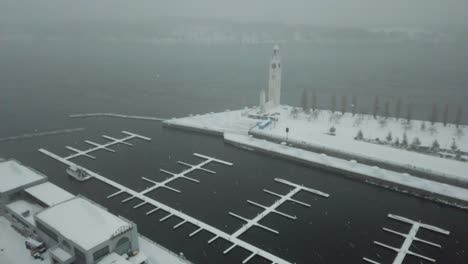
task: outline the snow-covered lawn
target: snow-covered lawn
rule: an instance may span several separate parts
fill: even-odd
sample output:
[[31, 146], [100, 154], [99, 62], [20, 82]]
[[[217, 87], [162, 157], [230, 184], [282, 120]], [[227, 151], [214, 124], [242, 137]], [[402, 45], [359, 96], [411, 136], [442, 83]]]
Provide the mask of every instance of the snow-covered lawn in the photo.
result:
[[30, 256], [30, 252], [25, 247], [25, 240], [27, 240], [12, 228], [10, 226], [10, 222], [4, 217], [0, 216], [0, 263], [4, 264], [39, 264], [50, 263], [49, 254], [47, 253], [43, 254], [44, 260], [45, 261], [37, 260]]
[[[392, 133], [392, 143], [398, 138], [401, 143], [405, 133], [409, 144], [416, 138], [421, 142], [421, 146], [432, 146], [434, 140], [438, 141], [441, 148], [450, 148], [454, 140], [461, 151], [468, 152], [468, 130], [462, 126], [459, 130], [453, 125], [445, 126], [441, 123], [435, 123], [433, 127], [429, 122], [413, 121], [409, 125], [403, 120], [397, 120], [393, 118], [385, 119], [379, 116], [376, 120], [373, 116], [361, 115], [352, 116], [349, 112], [343, 115], [337, 113], [333, 114], [329, 111], [319, 111], [316, 115], [304, 113], [300, 111], [296, 118], [291, 113], [291, 106], [282, 106], [275, 111], [278, 112], [279, 121], [263, 129], [256, 128], [251, 131], [276, 139], [287, 140], [296, 143], [332, 150], [373, 160], [433, 173], [462, 181], [468, 182], [468, 163], [439, 157], [390, 146], [360, 141], [354, 139], [361, 129], [365, 139], [379, 139], [384, 142], [388, 134]], [[329, 134], [331, 126], [336, 128], [334, 136]], [[421, 128], [423, 123], [425, 123], [425, 129]], [[285, 133], [288, 127], [289, 132]]]
[[217, 113], [209, 113], [201, 115], [195, 115], [183, 118], [171, 119], [163, 122], [169, 125], [176, 125], [184, 127], [193, 128], [201, 130], [209, 131], [221, 134], [225, 132], [238, 133], [247, 134], [250, 128], [256, 125], [259, 121], [248, 118], [247, 115], [249, 113], [249, 109], [243, 109], [245, 110], [228, 111]]
[[[275, 153], [301, 161], [308, 163], [321, 164], [326, 167], [334, 168], [346, 172], [356, 173], [368, 178], [372, 182], [378, 182], [382, 181], [395, 183], [401, 186], [405, 186], [411, 189], [421, 190], [427, 193], [431, 193], [451, 198], [460, 201], [468, 201], [468, 190], [463, 188], [458, 187], [417, 177], [412, 176], [406, 173], [400, 173], [367, 165], [358, 163], [354, 161], [350, 161], [308, 151], [288, 146], [283, 144], [279, 144], [249, 136], [225, 133], [223, 138], [228, 142], [249, 148], [266, 151], [275, 154]], [[445, 202], [451, 202], [447, 200]]]

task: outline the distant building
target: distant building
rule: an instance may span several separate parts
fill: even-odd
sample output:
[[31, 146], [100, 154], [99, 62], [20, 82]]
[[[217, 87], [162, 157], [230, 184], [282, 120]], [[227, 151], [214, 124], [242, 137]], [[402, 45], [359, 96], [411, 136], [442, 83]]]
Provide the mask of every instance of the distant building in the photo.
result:
[[269, 80], [268, 89], [264, 90], [263, 88], [260, 94], [260, 110], [263, 112], [267, 111], [272, 108], [276, 107], [280, 105], [281, 92], [282, 80], [282, 69], [280, 52], [278, 44], [273, 47], [273, 55], [269, 67]]

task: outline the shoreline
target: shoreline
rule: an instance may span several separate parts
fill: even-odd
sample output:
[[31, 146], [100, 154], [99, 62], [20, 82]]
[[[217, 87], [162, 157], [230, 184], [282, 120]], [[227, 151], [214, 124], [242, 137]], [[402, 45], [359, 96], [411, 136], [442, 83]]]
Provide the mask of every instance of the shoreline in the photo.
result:
[[[311, 146], [303, 146], [297, 142], [287, 141], [292, 147], [279, 144], [282, 140], [266, 133], [256, 132], [255, 129], [230, 131], [239, 124], [245, 125], [256, 121], [248, 120], [242, 113], [243, 109], [236, 111], [231, 111], [229, 115], [233, 115], [233, 112], [237, 112], [237, 119], [230, 121], [225, 112], [166, 120], [162, 122], [164, 128], [178, 129], [222, 138], [225, 143], [239, 148], [264, 154], [299, 163], [304, 165], [329, 171], [357, 180], [384, 188], [393, 190], [429, 200], [464, 209], [468, 209], [468, 183], [427, 170], [422, 170], [418, 167], [412, 168], [404, 164], [395, 164], [377, 159], [345, 152], [336, 153], [332, 148], [330, 153], [327, 149]], [[281, 152], [274, 149], [279, 147], [290, 148], [289, 152], [295, 152], [294, 154]], [[350, 169], [342, 166], [348, 162], [360, 169]], [[263, 148], [258, 145], [259, 142], [269, 145], [269, 148]], [[303, 157], [309, 155], [316, 157], [309, 160]], [[340, 165], [327, 163], [328, 159]], [[327, 161], [317, 159], [317, 157], [324, 157]], [[382, 172], [390, 177], [379, 176]], [[242, 137], [242, 140], [237, 140], [233, 137]], [[251, 142], [245, 139], [253, 140]]]
[[[354, 170], [346, 168], [337, 164], [326, 164], [313, 159], [309, 159], [303, 156], [299, 157], [289, 152], [297, 152], [299, 149], [292, 147], [277, 144], [271, 142], [245, 136], [230, 134], [224, 134], [224, 142], [239, 148], [264, 154], [284, 159], [315, 168], [322, 169], [330, 172], [334, 172], [342, 176], [361, 181], [370, 184], [419, 197], [463, 209], [468, 209], [468, 190], [463, 188], [449, 185], [428, 180], [424, 180], [422, 185], [429, 184], [434, 184], [444, 190], [451, 191], [451, 194], [463, 192], [460, 196], [448, 196], [423, 188], [419, 188], [404, 183], [404, 181], [398, 182], [385, 179], [379, 178], [363, 171], [367, 169], [375, 170], [376, 174], [383, 173], [399, 175], [410, 181], [421, 181], [423, 180], [406, 173], [401, 173], [370, 166], [325, 155], [310, 152], [307, 154], [316, 156], [315, 158], [327, 161], [340, 161], [344, 163], [350, 163], [349, 167], [358, 167]], [[287, 151], [277, 151], [270, 149], [271, 146], [279, 148], [285, 148]], [[256, 140], [258, 144], [247, 141]], [[263, 144], [270, 144], [270, 146], [262, 147]], [[309, 152], [304, 150], [299, 150], [302, 152]]]

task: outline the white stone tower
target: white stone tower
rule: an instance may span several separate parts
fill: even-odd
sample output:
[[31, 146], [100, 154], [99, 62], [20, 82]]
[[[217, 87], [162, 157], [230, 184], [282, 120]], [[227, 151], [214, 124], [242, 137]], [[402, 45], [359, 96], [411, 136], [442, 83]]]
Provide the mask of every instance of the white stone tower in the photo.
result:
[[271, 102], [273, 106], [280, 106], [281, 88], [281, 79], [282, 69], [280, 53], [278, 44], [273, 47], [273, 54], [270, 65], [269, 72], [269, 85], [266, 97], [267, 97], [267, 101]]

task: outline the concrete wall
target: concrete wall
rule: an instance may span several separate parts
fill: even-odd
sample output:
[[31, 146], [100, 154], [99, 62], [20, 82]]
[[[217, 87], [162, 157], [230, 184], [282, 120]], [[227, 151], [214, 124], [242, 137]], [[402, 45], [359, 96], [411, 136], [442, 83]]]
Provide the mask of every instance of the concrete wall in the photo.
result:
[[468, 201], [459, 200], [454, 198], [435, 194], [422, 190], [400, 185], [396, 183], [369, 177], [367, 175], [346, 171], [338, 168], [315, 162], [281, 153], [268, 151], [258, 147], [230, 141], [225, 139], [224, 141], [230, 144], [250, 151], [254, 151], [267, 154], [267, 155], [277, 157], [295, 162], [326, 171], [335, 173], [342, 176], [348, 177], [368, 183], [381, 186], [386, 188], [405, 193], [409, 193], [412, 195], [440, 202], [449, 205], [461, 208], [468, 208]]

